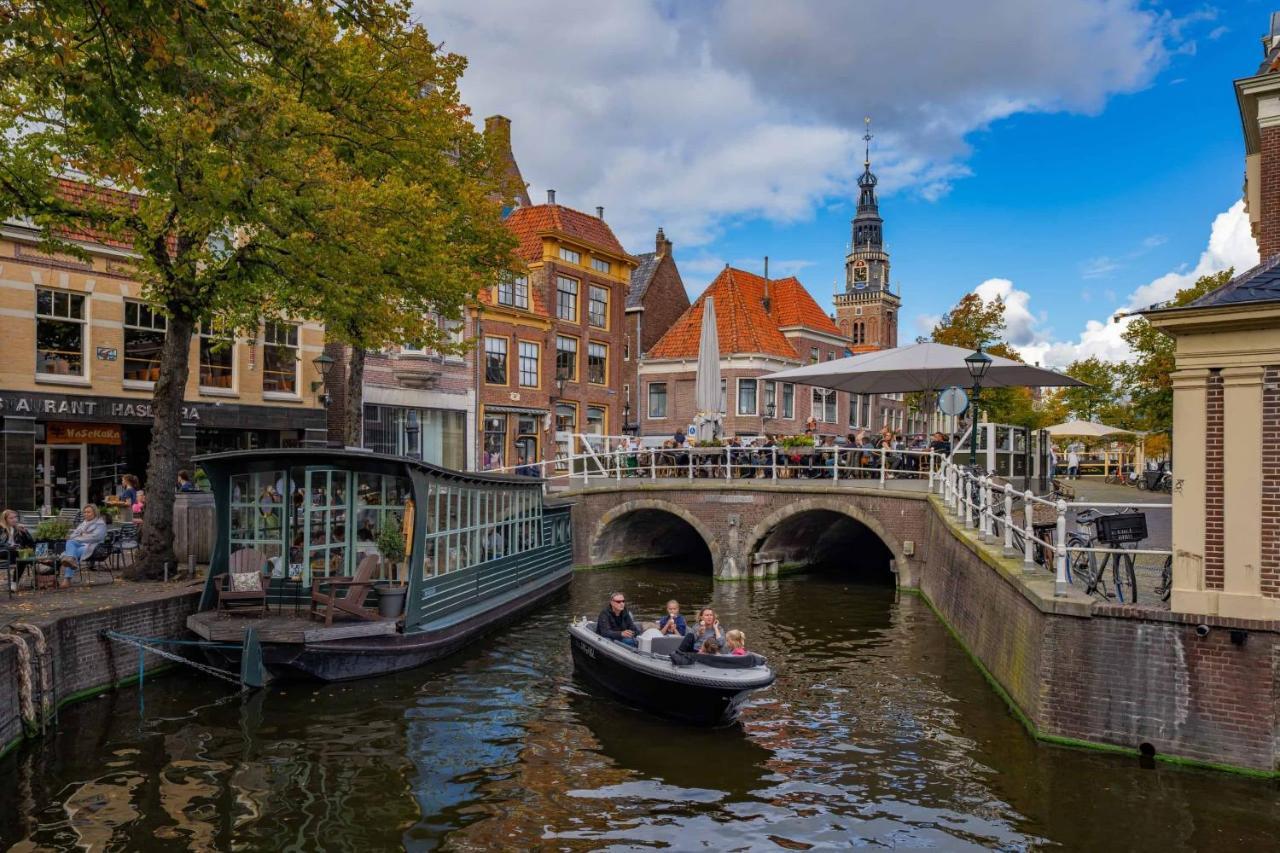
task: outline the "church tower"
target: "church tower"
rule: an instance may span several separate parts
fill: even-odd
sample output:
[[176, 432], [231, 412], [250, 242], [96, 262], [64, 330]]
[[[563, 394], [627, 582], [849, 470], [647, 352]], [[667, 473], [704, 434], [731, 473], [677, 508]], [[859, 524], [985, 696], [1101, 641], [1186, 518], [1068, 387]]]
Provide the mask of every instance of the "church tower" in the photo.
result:
[[859, 196], [856, 213], [851, 224], [851, 240], [845, 263], [846, 277], [844, 291], [835, 293], [836, 323], [854, 348], [889, 348], [897, 346], [897, 322], [901, 299], [890, 290], [890, 259], [883, 242], [883, 220], [879, 213], [875, 188], [878, 180], [870, 168], [869, 145], [872, 138], [869, 117], [865, 134], [866, 150], [863, 174], [858, 178]]

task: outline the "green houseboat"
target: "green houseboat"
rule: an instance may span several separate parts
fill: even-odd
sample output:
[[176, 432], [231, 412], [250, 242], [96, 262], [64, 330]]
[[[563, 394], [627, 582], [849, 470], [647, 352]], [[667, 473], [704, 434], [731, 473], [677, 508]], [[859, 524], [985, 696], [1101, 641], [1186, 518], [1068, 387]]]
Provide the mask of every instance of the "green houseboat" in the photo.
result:
[[251, 627], [267, 671], [272, 677], [347, 680], [412, 668], [461, 648], [480, 634], [519, 617], [568, 586], [572, 575], [570, 506], [545, 500], [540, 479], [453, 471], [408, 458], [352, 450], [303, 448], [231, 452], [203, 456], [194, 460], [207, 474], [215, 502], [216, 537], [200, 610], [187, 624], [225, 659], [239, 659]]

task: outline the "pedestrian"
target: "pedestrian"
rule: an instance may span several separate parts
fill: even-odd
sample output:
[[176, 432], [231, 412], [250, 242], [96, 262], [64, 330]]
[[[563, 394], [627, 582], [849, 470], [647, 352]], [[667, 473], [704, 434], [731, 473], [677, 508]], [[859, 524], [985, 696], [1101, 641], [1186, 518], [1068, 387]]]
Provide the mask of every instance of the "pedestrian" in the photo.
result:
[[1076, 447], [1073, 445], [1068, 449], [1067, 462], [1069, 479], [1079, 479], [1079, 474], [1080, 458]]
[[177, 474], [177, 490], [180, 492], [192, 492], [196, 491], [196, 487], [192, 481], [190, 472], [185, 469], [180, 469]]

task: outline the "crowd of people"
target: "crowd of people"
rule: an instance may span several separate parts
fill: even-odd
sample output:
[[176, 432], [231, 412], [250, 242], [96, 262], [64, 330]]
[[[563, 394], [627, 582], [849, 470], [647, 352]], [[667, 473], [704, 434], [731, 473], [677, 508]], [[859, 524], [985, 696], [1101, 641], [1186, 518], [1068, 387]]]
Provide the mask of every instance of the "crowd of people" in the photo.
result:
[[[690, 627], [681, 613], [678, 601], [672, 600], [666, 604], [666, 612], [658, 619], [656, 630], [660, 636], [681, 636], [682, 640], [679, 651], [688, 654], [723, 654], [739, 656], [747, 654], [745, 633], [737, 629], [725, 630], [721, 625], [714, 610], [710, 607], [700, 608], [696, 621]], [[596, 632], [601, 636], [634, 648], [638, 646], [638, 639], [643, 632], [628, 609], [625, 595], [619, 591], [610, 595], [609, 604], [603, 609], [596, 621]]]

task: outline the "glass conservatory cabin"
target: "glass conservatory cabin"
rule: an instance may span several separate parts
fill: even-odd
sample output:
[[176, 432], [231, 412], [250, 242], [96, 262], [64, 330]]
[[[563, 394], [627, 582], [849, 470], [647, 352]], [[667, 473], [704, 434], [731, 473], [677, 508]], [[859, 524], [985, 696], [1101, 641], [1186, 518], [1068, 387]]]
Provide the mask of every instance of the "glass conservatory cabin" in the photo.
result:
[[380, 555], [379, 538], [399, 538], [406, 556], [397, 563], [383, 559], [379, 578], [408, 583], [404, 620], [405, 632], [480, 604], [569, 568], [571, 557], [569, 506], [544, 503], [540, 479], [458, 472], [407, 458], [351, 450], [295, 448], [232, 452], [202, 456], [193, 461], [206, 471], [215, 500], [216, 537], [201, 610], [214, 607], [214, 579], [227, 571], [232, 553], [252, 548], [265, 558], [263, 570], [271, 576], [271, 597], [277, 604], [304, 596], [315, 579], [353, 575], [365, 556]]

